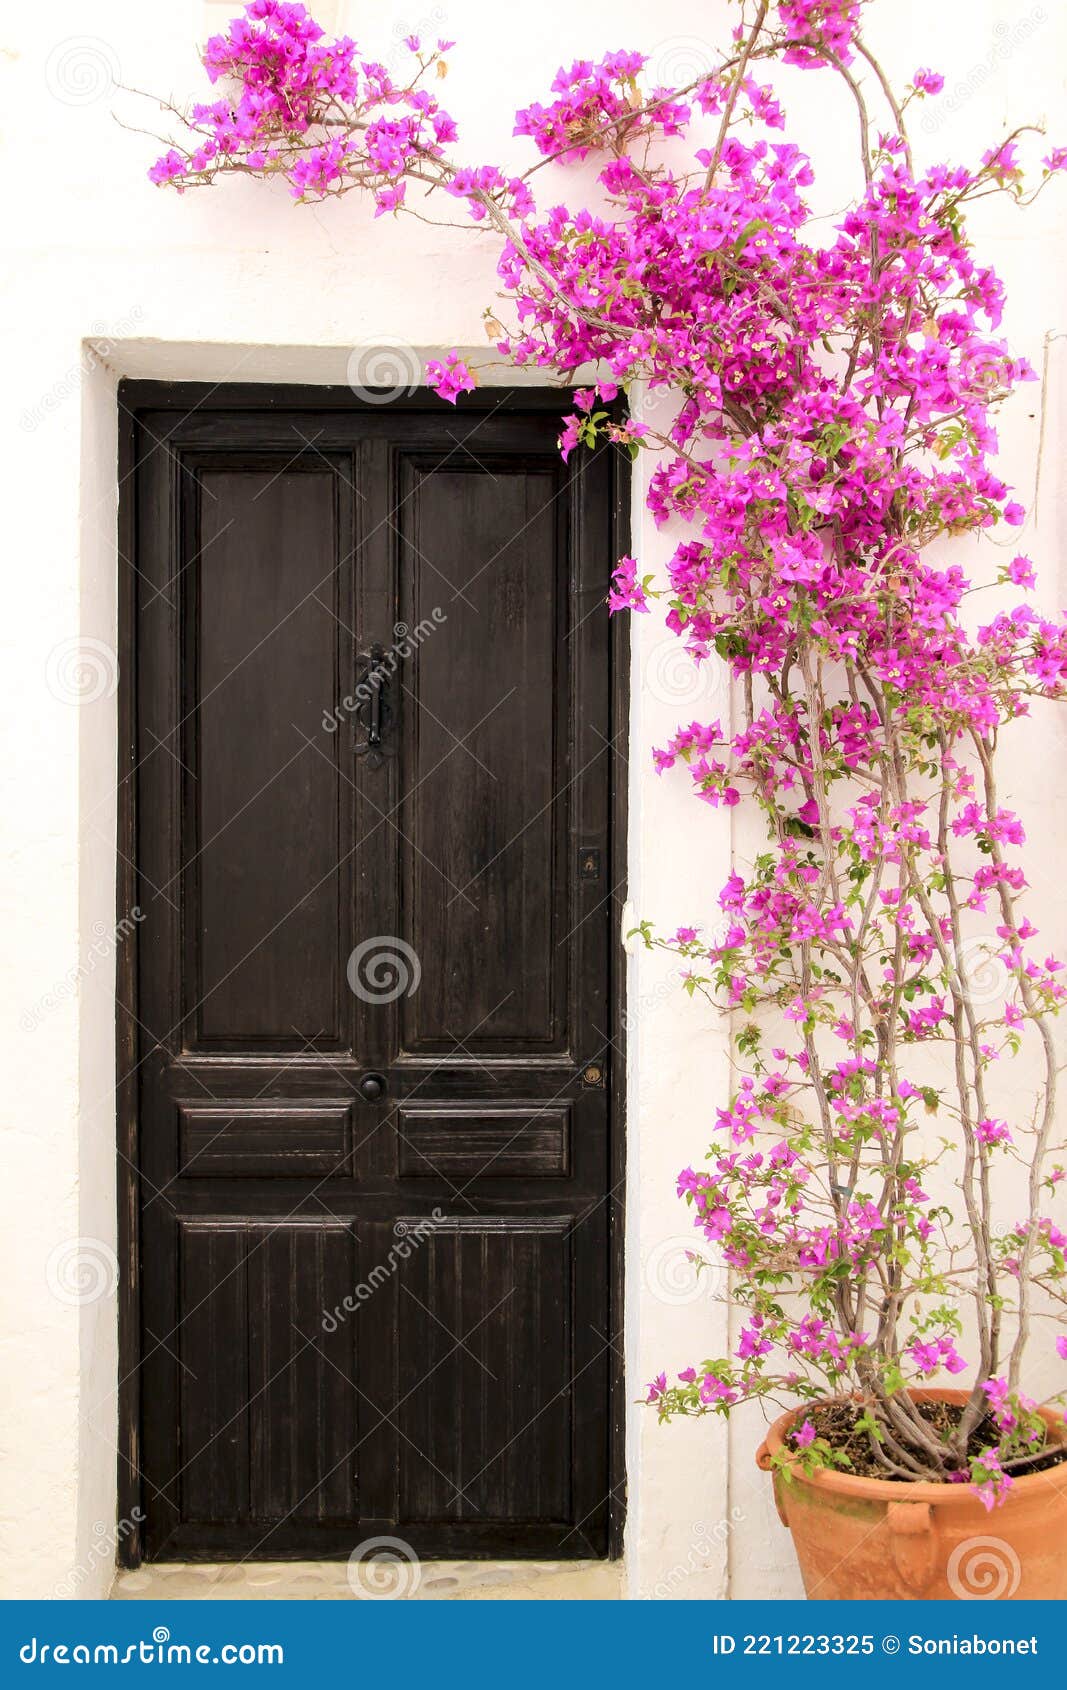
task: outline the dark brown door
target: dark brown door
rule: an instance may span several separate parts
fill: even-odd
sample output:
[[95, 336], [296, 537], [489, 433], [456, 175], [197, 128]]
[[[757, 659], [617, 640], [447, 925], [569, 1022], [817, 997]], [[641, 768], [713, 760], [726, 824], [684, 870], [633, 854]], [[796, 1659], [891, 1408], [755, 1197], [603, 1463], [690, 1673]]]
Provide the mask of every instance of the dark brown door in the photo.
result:
[[614, 555], [612, 466], [606, 453], [570, 471], [558, 458], [559, 401], [494, 394], [462, 407], [371, 405], [299, 392], [188, 396], [129, 389], [134, 591], [137, 946], [135, 1222], [130, 1229], [141, 1294], [126, 1358], [129, 1458], [146, 1517], [142, 1552], [161, 1558], [338, 1557], [372, 1535], [398, 1535], [423, 1555], [605, 1555], [612, 1522], [613, 1257], [619, 1164], [612, 1126], [614, 892], [612, 660], [604, 598]]

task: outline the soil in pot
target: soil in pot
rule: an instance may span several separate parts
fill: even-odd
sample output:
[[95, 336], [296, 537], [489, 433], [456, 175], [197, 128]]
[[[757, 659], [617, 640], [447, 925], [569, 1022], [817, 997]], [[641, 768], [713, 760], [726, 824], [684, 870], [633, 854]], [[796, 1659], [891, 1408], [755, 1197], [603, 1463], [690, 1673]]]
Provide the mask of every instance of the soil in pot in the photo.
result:
[[[908, 1478], [887, 1471], [874, 1454], [865, 1433], [855, 1431], [856, 1405], [844, 1402], [829, 1402], [816, 1405], [798, 1417], [798, 1421], [809, 1420], [818, 1438], [824, 1438], [832, 1448], [846, 1455], [851, 1463], [845, 1471], [860, 1476], [908, 1484]], [[921, 1416], [939, 1437], [947, 1437], [958, 1423], [962, 1410], [961, 1405], [933, 1399], [917, 1404]], [[1067, 1463], [1067, 1443], [1047, 1445], [1038, 1458], [1015, 1470], [1019, 1473], [1039, 1473]], [[993, 1420], [987, 1416], [974, 1429], [968, 1443], [968, 1455], [976, 1456], [996, 1443], [1000, 1435]]]
[[[774, 1496], [782, 1522], [790, 1529], [808, 1598], [886, 1600], [1067, 1599], [1067, 1430], [1060, 1415], [1042, 1408], [1052, 1448], [1030, 1468], [1013, 1472], [1014, 1485], [999, 1505], [989, 1512], [966, 1483], [908, 1481], [891, 1478], [883, 1469], [822, 1469], [808, 1476], [790, 1460], [790, 1479], [773, 1467], [773, 1458], [793, 1455], [792, 1431], [808, 1418], [820, 1435], [861, 1462], [862, 1449], [852, 1447], [855, 1404], [827, 1403], [791, 1409], [772, 1425], [756, 1459], [764, 1470], [773, 1471]], [[950, 1427], [969, 1395], [965, 1391], [914, 1390], [912, 1399], [934, 1426]]]

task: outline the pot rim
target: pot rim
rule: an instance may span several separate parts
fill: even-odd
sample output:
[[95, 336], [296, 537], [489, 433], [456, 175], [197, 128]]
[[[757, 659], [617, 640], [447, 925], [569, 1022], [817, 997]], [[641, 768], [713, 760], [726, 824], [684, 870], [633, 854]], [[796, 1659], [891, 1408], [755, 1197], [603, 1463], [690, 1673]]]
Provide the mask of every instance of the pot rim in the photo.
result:
[[[791, 1462], [797, 1482], [832, 1492], [898, 1503], [906, 1501], [952, 1507], [982, 1506], [968, 1484], [917, 1480], [873, 1478], [830, 1468], [821, 1468], [809, 1475], [799, 1469], [799, 1461], [787, 1447], [785, 1438], [793, 1423], [812, 1408], [848, 1400], [840, 1397], [825, 1397], [788, 1410], [772, 1423], [755, 1458], [762, 1471], [770, 1470], [771, 1456], [784, 1449], [792, 1457]], [[971, 1392], [957, 1389], [914, 1388], [907, 1394], [916, 1401], [938, 1401], [961, 1405], [969, 1399]], [[1061, 1415], [1045, 1406], [1036, 1409], [1045, 1421], [1054, 1442], [1067, 1443], [1067, 1424]], [[1050, 1477], [1046, 1472], [1013, 1476], [1012, 1496], [1022, 1489], [1031, 1493]]]

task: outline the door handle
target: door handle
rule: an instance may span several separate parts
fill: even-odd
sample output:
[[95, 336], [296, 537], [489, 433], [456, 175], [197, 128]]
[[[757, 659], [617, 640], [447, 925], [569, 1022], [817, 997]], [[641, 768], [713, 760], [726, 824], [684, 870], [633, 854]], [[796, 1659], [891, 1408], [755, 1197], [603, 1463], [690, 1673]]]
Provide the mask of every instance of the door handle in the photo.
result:
[[366, 734], [365, 740], [355, 746], [355, 755], [366, 756], [369, 768], [380, 767], [385, 754], [382, 748], [392, 715], [387, 695], [387, 672], [384, 666], [386, 654], [380, 642], [373, 642], [368, 651], [361, 655], [364, 666], [357, 683], [357, 695], [360, 700], [354, 716]]
[[385, 1077], [377, 1073], [372, 1073], [364, 1076], [359, 1085], [359, 1091], [363, 1098], [371, 1103], [377, 1101], [386, 1093], [387, 1085]]
[[380, 667], [383, 655], [382, 647], [377, 643], [372, 646], [369, 654], [371, 667], [368, 678], [371, 689], [370, 710], [367, 743], [370, 748], [380, 747], [382, 736], [382, 694], [384, 686]]

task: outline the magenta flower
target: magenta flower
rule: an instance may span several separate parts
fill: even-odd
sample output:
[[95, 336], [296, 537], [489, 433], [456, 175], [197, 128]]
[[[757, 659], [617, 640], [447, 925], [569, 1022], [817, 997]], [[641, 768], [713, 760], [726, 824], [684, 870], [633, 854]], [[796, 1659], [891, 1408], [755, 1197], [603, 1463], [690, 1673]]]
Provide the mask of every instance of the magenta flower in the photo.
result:
[[1007, 1494], [1014, 1485], [1013, 1477], [1004, 1470], [997, 1452], [991, 1449], [986, 1449], [971, 1461], [971, 1478], [974, 1489], [987, 1512], [1005, 1501]]
[[667, 1383], [666, 1374], [661, 1372], [647, 1387], [646, 1403], [653, 1403], [662, 1398], [667, 1389]]
[[1029, 559], [1017, 555], [1008, 566], [1007, 574], [1008, 578], [1013, 584], [1027, 588], [1033, 588], [1036, 584], [1036, 579], [1032, 563]]
[[[609, 610], [613, 612], [628, 609], [644, 613], [650, 609], [645, 589], [637, 577], [637, 564], [634, 558], [628, 555], [620, 559], [613, 573], [608, 599]], [[673, 762], [673, 757], [664, 758], [663, 767], [669, 767]]]
[[440, 397], [454, 404], [461, 392], [474, 390], [476, 383], [472, 374], [457, 353], [453, 352], [447, 355], [443, 361], [429, 360], [426, 366], [426, 377], [428, 385], [435, 389]]
[[950, 1336], [944, 1335], [935, 1340], [927, 1341], [914, 1340], [908, 1348], [908, 1352], [923, 1377], [928, 1377], [943, 1369], [953, 1374], [965, 1371], [967, 1363], [956, 1351], [954, 1340]]
[[731, 1386], [711, 1373], [706, 1373], [699, 1387], [699, 1397], [701, 1402], [707, 1405], [730, 1406], [737, 1400], [737, 1393]]
[[1005, 1122], [989, 1118], [984, 1118], [976, 1124], [975, 1134], [980, 1143], [991, 1146], [998, 1144], [1012, 1142], [1012, 1135]]
[[759, 1316], [751, 1324], [741, 1329], [739, 1344], [735, 1353], [738, 1359], [745, 1361], [757, 1359], [769, 1353], [774, 1347], [772, 1342], [761, 1334], [762, 1320]]

